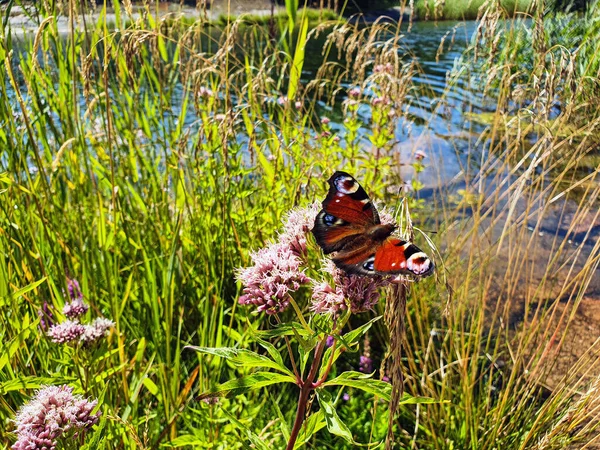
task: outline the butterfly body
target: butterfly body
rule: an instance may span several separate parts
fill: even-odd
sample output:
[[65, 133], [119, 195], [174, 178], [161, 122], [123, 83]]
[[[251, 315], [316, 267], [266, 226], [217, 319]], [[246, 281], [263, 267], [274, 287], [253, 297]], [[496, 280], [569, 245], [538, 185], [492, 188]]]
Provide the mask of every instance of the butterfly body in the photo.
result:
[[384, 275], [407, 274], [426, 276], [433, 272], [434, 266], [430, 259], [415, 244], [393, 237], [396, 226], [392, 224], [382, 224], [378, 212], [362, 187], [352, 176], [345, 172], [337, 171], [328, 181], [330, 188], [327, 196], [323, 202], [323, 209], [316, 217], [313, 231], [316, 241], [326, 254], [336, 253], [332, 259], [339, 268], [350, 274], [367, 275]]

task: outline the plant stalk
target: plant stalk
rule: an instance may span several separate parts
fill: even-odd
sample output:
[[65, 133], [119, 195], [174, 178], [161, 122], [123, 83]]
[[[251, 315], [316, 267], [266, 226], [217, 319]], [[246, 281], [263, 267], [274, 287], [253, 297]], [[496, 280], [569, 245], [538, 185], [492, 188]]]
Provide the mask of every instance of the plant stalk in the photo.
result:
[[318, 372], [321, 360], [326, 344], [326, 337], [316, 345], [315, 356], [312, 362], [309, 373], [306, 379], [302, 382], [299, 397], [297, 411], [295, 419], [286, 450], [293, 450], [300, 430], [305, 419], [307, 406], [310, 393], [315, 388], [313, 382]]

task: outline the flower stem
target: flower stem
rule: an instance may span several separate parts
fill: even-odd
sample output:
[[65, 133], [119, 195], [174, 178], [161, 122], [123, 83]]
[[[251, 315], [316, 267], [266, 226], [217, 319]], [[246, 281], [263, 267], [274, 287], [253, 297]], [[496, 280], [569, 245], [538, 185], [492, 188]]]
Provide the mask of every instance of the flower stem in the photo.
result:
[[326, 346], [326, 338], [318, 343], [315, 351], [315, 355], [306, 379], [301, 383], [301, 387], [295, 419], [286, 450], [293, 450], [300, 430], [304, 421], [309, 397], [311, 392], [315, 387], [313, 383], [318, 371], [323, 353]]
[[311, 333], [313, 333], [313, 331], [308, 324], [304, 318], [304, 317], [300, 309], [294, 299], [290, 296], [289, 299], [290, 303], [294, 309], [298, 317], [298, 318], [305, 329]]

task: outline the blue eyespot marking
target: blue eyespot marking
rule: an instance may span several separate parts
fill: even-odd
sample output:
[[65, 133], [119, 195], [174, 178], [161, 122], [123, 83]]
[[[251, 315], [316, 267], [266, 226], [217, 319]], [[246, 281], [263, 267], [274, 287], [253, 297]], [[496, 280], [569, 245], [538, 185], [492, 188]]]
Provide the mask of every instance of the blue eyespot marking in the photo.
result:
[[324, 222], [326, 226], [333, 226], [335, 223], [337, 219], [332, 215], [330, 214], [325, 214], [323, 218], [323, 222]]
[[374, 271], [374, 259], [372, 258], [368, 260], [363, 264], [363, 268], [368, 271]]

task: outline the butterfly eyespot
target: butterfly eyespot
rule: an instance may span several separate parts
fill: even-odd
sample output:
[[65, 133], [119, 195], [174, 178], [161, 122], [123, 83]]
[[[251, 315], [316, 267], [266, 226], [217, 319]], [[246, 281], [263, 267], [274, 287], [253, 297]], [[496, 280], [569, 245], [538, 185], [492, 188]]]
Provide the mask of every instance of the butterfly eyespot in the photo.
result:
[[364, 270], [371, 272], [375, 271], [374, 270], [374, 265], [375, 257], [373, 256], [364, 262], [362, 266]]
[[325, 214], [323, 218], [323, 222], [328, 226], [333, 226], [336, 222], [337, 218], [330, 214]]
[[338, 176], [334, 181], [336, 187], [338, 191], [342, 193], [347, 195], [355, 193], [361, 186], [351, 177], [347, 176]]

